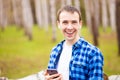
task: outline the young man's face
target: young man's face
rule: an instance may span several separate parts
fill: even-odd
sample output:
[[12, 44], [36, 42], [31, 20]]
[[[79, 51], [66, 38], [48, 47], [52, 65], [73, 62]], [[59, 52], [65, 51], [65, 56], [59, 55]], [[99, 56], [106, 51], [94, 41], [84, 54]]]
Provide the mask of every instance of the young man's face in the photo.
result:
[[62, 31], [63, 34], [66, 40], [69, 41], [76, 42], [79, 38], [79, 31], [82, 25], [81, 21], [79, 21], [79, 16], [77, 12], [72, 13], [65, 11], [64, 11], [60, 13], [59, 18], [58, 25]]

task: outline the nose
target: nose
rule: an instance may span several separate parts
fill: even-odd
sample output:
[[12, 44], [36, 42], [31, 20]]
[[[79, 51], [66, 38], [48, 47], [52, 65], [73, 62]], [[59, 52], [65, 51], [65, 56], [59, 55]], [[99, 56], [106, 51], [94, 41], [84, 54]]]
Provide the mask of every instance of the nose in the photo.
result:
[[67, 27], [67, 29], [72, 29], [73, 27], [71, 23], [69, 23]]

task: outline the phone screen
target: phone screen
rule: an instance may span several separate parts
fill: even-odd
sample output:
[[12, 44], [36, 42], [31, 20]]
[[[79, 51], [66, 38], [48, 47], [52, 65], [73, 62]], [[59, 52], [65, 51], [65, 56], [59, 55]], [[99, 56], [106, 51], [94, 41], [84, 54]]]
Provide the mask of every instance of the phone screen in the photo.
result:
[[48, 74], [50, 75], [57, 74], [58, 73], [56, 69], [47, 69]]

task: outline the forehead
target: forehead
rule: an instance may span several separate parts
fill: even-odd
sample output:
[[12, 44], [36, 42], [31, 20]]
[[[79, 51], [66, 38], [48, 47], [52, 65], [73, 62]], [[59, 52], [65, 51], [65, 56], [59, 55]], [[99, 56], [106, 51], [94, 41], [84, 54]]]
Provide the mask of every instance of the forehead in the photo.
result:
[[77, 12], [73, 12], [72, 14], [72, 12], [62, 11], [59, 16], [59, 19], [62, 20], [79, 20], [79, 14]]

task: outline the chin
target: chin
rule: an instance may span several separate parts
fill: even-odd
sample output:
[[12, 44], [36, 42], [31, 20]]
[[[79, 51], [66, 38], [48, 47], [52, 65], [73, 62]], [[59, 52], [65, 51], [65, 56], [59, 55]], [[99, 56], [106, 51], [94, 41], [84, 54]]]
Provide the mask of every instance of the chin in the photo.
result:
[[67, 36], [66, 40], [71, 41], [75, 40], [74, 39], [73, 37], [69, 38]]

